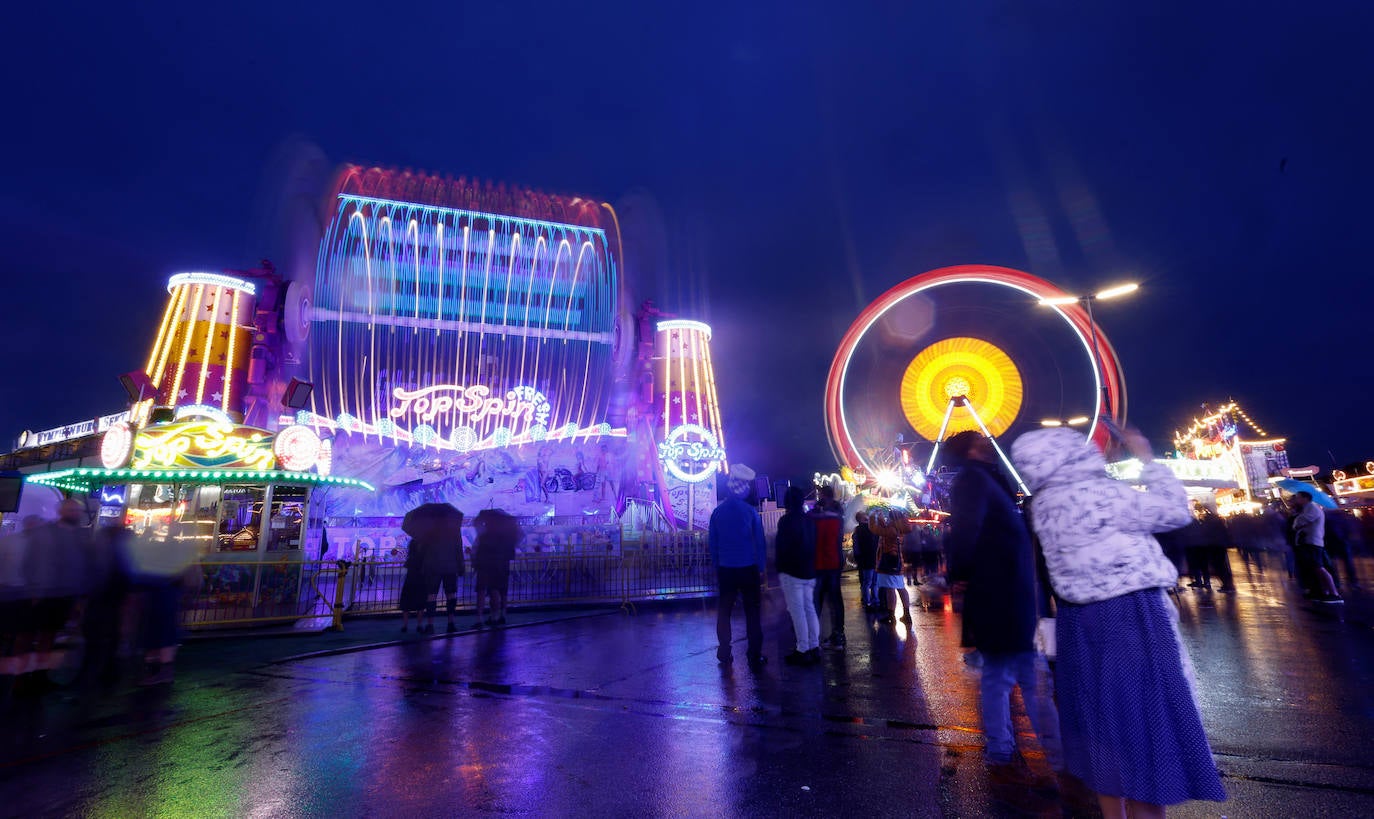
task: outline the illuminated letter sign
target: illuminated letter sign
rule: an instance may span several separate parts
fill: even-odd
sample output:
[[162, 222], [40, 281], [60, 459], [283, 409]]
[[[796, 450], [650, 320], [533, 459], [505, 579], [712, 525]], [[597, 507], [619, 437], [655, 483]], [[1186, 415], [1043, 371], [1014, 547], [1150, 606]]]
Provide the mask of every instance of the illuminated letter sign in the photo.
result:
[[213, 421], [195, 421], [150, 427], [140, 431], [134, 439], [132, 469], [167, 469], [180, 467], [245, 469], [263, 471], [274, 469], [273, 436], [265, 430]]
[[414, 390], [397, 387], [392, 392], [397, 403], [388, 411], [391, 419], [409, 418], [417, 424], [433, 425], [436, 419], [450, 420], [455, 427], [475, 427], [485, 421], [502, 420], [502, 426], [509, 428], [514, 435], [532, 426], [547, 427], [551, 411], [550, 403], [543, 394], [531, 387], [521, 386], [507, 391], [503, 397], [494, 397], [488, 386], [435, 385]]
[[670, 474], [685, 482], [694, 483], [706, 480], [716, 472], [725, 455], [715, 435], [700, 425], [685, 424], [674, 428], [658, 448], [659, 459]]

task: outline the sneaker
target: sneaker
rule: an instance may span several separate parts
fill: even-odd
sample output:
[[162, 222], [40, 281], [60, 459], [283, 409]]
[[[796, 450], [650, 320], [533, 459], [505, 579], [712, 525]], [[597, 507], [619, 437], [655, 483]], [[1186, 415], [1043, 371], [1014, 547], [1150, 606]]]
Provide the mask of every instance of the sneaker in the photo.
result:
[[1217, 590], [1221, 593], [1229, 594], [1233, 594], [1237, 592], [1236, 587], [1232, 585], [1228, 586], [1222, 586]]
[[751, 671], [758, 671], [767, 665], [768, 659], [766, 656], [760, 655], [759, 656], [748, 658], [748, 665]]
[[795, 650], [783, 657], [783, 661], [786, 665], [793, 666], [799, 666], [809, 664], [809, 657], [808, 653]]
[[838, 634], [830, 637], [822, 641], [820, 647], [824, 649], [831, 650], [843, 651], [846, 646], [845, 638], [843, 634]]
[[717, 648], [717, 657], [719, 665], [729, 665], [733, 663], [732, 650], [727, 646]]
[[819, 664], [822, 660], [821, 652], [819, 648], [813, 648], [804, 653], [806, 657], [809, 665], [814, 665]]
[[1344, 604], [1345, 602], [1343, 598], [1339, 595], [1324, 595], [1314, 599], [1314, 602], [1329, 604]]

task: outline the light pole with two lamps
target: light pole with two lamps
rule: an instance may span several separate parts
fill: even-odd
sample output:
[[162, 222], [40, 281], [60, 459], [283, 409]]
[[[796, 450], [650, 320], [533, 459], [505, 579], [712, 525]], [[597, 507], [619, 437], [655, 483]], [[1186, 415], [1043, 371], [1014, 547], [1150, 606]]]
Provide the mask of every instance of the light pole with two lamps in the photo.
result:
[[[1092, 338], [1092, 352], [1095, 374], [1101, 389], [1102, 414], [1110, 416], [1112, 409], [1109, 404], [1109, 395], [1104, 373], [1102, 368], [1101, 357], [1098, 341], [1098, 334], [1093, 315], [1093, 302], [1114, 299], [1134, 292], [1139, 289], [1138, 283], [1127, 283], [1108, 288], [1088, 296], [1070, 296], [1043, 298], [1038, 301], [1041, 306], [1059, 306], [1082, 302], [1086, 307], [1089, 327]], [[1062, 424], [1041, 422], [1045, 426], [1057, 426]], [[1071, 419], [1066, 423], [1073, 425], [1077, 419]]]

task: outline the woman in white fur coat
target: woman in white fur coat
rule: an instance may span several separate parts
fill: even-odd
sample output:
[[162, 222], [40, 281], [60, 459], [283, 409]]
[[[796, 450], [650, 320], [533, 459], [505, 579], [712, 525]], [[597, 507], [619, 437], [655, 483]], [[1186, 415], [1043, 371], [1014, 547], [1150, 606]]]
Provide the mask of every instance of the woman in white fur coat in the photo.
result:
[[1177, 629], [1177, 614], [1165, 590], [1176, 583], [1177, 570], [1165, 556], [1153, 535], [1191, 522], [1188, 499], [1181, 483], [1166, 466], [1154, 463], [1148, 441], [1136, 431], [1125, 433], [1121, 444], [1144, 464], [1139, 482], [1145, 491], [1108, 477], [1102, 453], [1076, 431], [1060, 427], [1021, 435], [1011, 447], [1011, 458], [1032, 493], [1031, 522], [1041, 544], [1058, 603], [1056, 625], [1057, 659], [1055, 674], [1066, 769], [1098, 794], [1105, 817], [1163, 817], [1167, 805], [1196, 799], [1225, 801], [1225, 794], [1211, 754], [1192, 687], [1192, 671]]

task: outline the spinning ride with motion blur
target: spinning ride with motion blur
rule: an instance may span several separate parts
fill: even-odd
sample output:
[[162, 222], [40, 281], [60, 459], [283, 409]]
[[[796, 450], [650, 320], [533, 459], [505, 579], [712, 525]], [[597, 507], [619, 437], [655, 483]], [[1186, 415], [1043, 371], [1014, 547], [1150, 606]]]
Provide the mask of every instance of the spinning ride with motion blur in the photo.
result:
[[977, 430], [990, 437], [1010, 474], [1021, 482], [999, 441], [1036, 427], [1061, 425], [1082, 426], [1085, 436], [1103, 443], [1107, 434], [1103, 419], [1124, 425], [1126, 412], [1125, 380], [1116, 353], [1090, 314], [1085, 300], [1072, 297], [1044, 279], [1014, 269], [970, 264], [920, 274], [888, 290], [860, 313], [843, 337], [830, 369], [825, 398], [827, 433], [843, 479], [860, 491], [915, 510], [941, 506], [946, 486], [938, 469], [940, 444], [961, 431]]
[[[9, 459], [34, 483], [111, 499], [106, 518], [126, 517], [153, 503], [155, 520], [195, 517], [197, 536], [225, 550], [319, 549], [344, 558], [357, 554], [360, 543], [401, 545], [400, 516], [422, 503], [450, 503], [470, 514], [495, 506], [525, 519], [530, 548], [618, 550], [622, 529], [701, 529], [716, 498], [716, 477], [728, 467], [710, 347], [711, 327], [635, 303], [621, 266], [624, 255], [618, 217], [609, 203], [419, 173], [345, 166], [292, 192], [293, 209], [279, 220], [289, 248], [282, 267], [176, 274], [145, 366], [123, 377], [130, 410], [21, 437]], [[290, 504], [290, 538], [275, 537], [263, 516], [274, 508], [274, 494]]]

